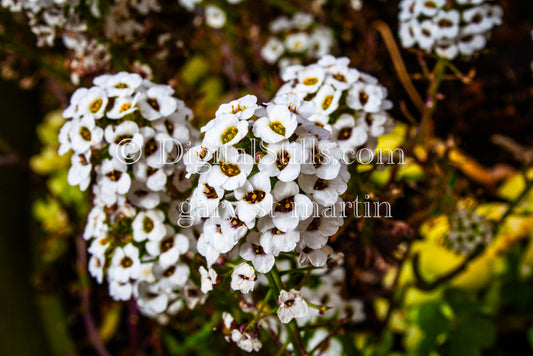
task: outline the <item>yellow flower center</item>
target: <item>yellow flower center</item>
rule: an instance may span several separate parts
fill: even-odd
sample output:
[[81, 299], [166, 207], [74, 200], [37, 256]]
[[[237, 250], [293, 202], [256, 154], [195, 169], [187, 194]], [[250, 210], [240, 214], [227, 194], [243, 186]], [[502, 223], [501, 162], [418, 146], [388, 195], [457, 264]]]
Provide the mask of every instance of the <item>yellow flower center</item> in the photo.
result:
[[238, 175], [242, 172], [241, 171], [238, 165], [226, 162], [222, 162], [220, 167], [222, 172], [227, 176], [229, 177], [233, 177]]
[[92, 101], [89, 106], [89, 111], [94, 114], [98, 112], [100, 109], [102, 105], [103, 101], [101, 98], [99, 98]]
[[282, 123], [278, 121], [273, 121], [275, 122], [271, 122], [269, 126], [274, 132], [280, 135], [285, 136], [286, 132], [286, 129]]
[[131, 109], [132, 105], [131, 103], [123, 103], [120, 108], [119, 112], [122, 113], [130, 109]]
[[333, 95], [327, 95], [324, 99], [322, 103], [322, 106], [323, 110], [327, 110], [330, 106], [332, 103], [333, 99]]
[[238, 132], [238, 129], [235, 127], [230, 127], [226, 129], [221, 136], [221, 140], [224, 144], [229, 142], [233, 140], [236, 136]]
[[314, 77], [310, 77], [312, 78], [306, 78], [303, 82], [304, 85], [314, 85], [318, 82], [318, 78]]

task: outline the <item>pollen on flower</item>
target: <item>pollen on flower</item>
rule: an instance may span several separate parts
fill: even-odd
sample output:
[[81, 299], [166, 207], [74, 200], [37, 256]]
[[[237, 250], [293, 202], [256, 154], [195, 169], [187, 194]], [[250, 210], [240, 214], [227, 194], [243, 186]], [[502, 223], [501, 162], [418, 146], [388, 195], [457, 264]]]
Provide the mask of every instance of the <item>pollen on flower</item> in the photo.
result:
[[291, 156], [290, 155], [286, 150], [284, 150], [277, 153], [276, 166], [279, 170], [282, 170], [289, 164]]
[[335, 73], [337, 74], [332, 74], [332, 77], [336, 80], [342, 82], [347, 82], [347, 80], [345, 76], [339, 73]]
[[143, 228], [144, 232], [149, 233], [153, 230], [154, 226], [154, 223], [152, 219], [148, 217], [145, 217], [143, 220]]
[[92, 136], [91, 131], [87, 127], [83, 126], [84, 127], [81, 127], [79, 132], [81, 137], [86, 141], [90, 141]]
[[238, 165], [226, 162], [222, 162], [220, 165], [220, 168], [223, 173], [227, 176], [229, 177], [233, 177], [238, 175], [242, 172], [241, 171]]
[[265, 192], [263, 191], [258, 190], [254, 190], [244, 195], [243, 200], [247, 201], [249, 203], [254, 204], [260, 202], [264, 199], [265, 195]]
[[204, 188], [203, 192], [209, 200], [210, 199], [216, 199], [218, 198], [218, 194], [217, 194], [215, 189], [211, 186], [206, 183], [204, 183]]
[[128, 268], [133, 265], [133, 261], [132, 259], [128, 257], [125, 257], [121, 259], [120, 264], [123, 268]]
[[165, 252], [173, 248], [175, 243], [174, 242], [174, 238], [170, 237], [168, 237], [160, 242], [160, 248], [161, 252]]
[[130, 109], [131, 109], [132, 105], [131, 103], [123, 103], [120, 108], [119, 112], [121, 113], [126, 111]]
[[103, 103], [103, 99], [99, 98], [92, 101], [89, 106], [89, 111], [94, 114], [98, 112], [100, 109]]
[[368, 102], [369, 97], [367, 93], [363, 90], [362, 89], [359, 93], [359, 99], [361, 104], [364, 105]]
[[117, 83], [115, 86], [115, 88], [120, 89], [130, 88], [128, 87], [130, 86], [126, 83]]
[[322, 103], [322, 108], [323, 110], [327, 110], [330, 107], [333, 100], [333, 95], [327, 95], [324, 99]]
[[294, 196], [290, 196], [290, 197], [284, 199], [280, 201], [276, 204], [275, 211], [284, 213], [292, 211], [294, 202]]
[[120, 180], [121, 176], [122, 176], [123, 172], [116, 170], [114, 170], [107, 173], [106, 176], [107, 177], [112, 181], [116, 181]]
[[328, 187], [328, 183], [327, 180], [321, 179], [317, 179], [313, 188], [315, 189], [313, 190], [322, 190], [327, 188]]
[[318, 78], [314, 77], [309, 77], [311, 78], [307, 78], [303, 80], [303, 84], [306, 85], [310, 85], [308, 86], [314, 85], [318, 82]]
[[337, 137], [338, 140], [346, 140], [350, 138], [352, 134], [353, 128], [351, 127], [345, 127], [340, 130], [339, 131]]
[[238, 129], [235, 127], [230, 127], [226, 129], [221, 136], [221, 140], [224, 144], [229, 142], [233, 140], [237, 135], [238, 133]]
[[284, 136], [286, 132], [286, 129], [281, 122], [277, 121], [273, 121], [275, 122], [271, 122], [270, 125], [269, 125], [272, 130], [273, 131], [278, 134]]

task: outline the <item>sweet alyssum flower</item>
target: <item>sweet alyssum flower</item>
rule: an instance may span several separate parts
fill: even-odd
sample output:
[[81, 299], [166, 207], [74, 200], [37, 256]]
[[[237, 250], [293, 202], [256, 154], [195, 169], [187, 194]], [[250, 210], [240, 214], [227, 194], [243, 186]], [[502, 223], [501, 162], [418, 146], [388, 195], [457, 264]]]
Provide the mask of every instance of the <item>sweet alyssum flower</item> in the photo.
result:
[[501, 7], [489, 0], [469, 1], [460, 0], [449, 2], [442, 0], [421, 1], [409, 0], [402, 0], [400, 4], [399, 21], [399, 37], [404, 48], [418, 47], [428, 53], [434, 53], [443, 58], [454, 59], [459, 56], [470, 57], [485, 47], [487, 38], [494, 27], [501, 24], [501, 20], [503, 13]]
[[306, 301], [301, 297], [301, 292], [294, 289], [289, 290], [291, 291], [281, 290], [280, 293], [278, 303], [280, 305], [277, 311], [277, 314], [281, 322], [285, 324], [289, 323], [293, 318], [301, 318], [306, 316], [308, 312], [308, 307]]
[[[358, 150], [364, 147], [371, 151], [375, 149], [378, 137], [390, 131], [393, 122], [386, 112], [392, 107], [392, 103], [387, 99], [387, 89], [378, 83], [378, 79], [349, 67], [349, 58], [336, 58], [332, 56], [326, 55], [315, 64], [304, 66], [297, 65], [288, 67], [282, 71], [282, 79], [287, 82], [278, 91], [278, 96], [285, 94], [294, 95], [311, 100], [317, 108], [313, 115], [307, 118], [310, 122], [323, 129], [326, 135], [318, 134], [320, 138], [326, 138], [329, 134], [331, 139], [337, 141], [341, 149], [339, 155], [329, 151], [327, 156], [335, 158], [324, 162], [324, 169], [316, 168], [325, 180], [327, 174], [333, 167], [328, 165], [341, 157], [346, 161], [349, 157], [356, 157]], [[316, 163], [320, 163], [320, 147], [325, 147], [329, 144], [319, 142], [314, 150], [313, 140], [318, 133], [314, 132], [309, 138], [300, 138], [300, 142], [310, 141], [304, 145], [309, 151]], [[311, 166], [307, 165], [304, 173], [310, 172], [314, 173]]]
[[298, 64], [303, 60], [318, 59], [330, 52], [335, 42], [332, 31], [327, 27], [318, 25], [315, 21], [312, 15], [300, 12], [295, 14], [292, 19], [282, 16], [271, 22], [270, 27], [270, 31], [274, 34], [267, 41], [261, 51], [261, 55], [265, 61], [271, 64], [278, 62], [279, 67], [284, 69], [285, 63]]
[[[175, 163], [167, 158], [175, 154], [178, 147], [193, 137], [197, 137], [189, 123], [192, 113], [180, 100], [172, 97], [173, 89], [165, 85], [156, 85], [143, 79], [136, 74], [123, 72], [115, 75], [106, 75], [95, 78], [93, 88], [80, 88], [74, 93], [64, 114], [69, 120], [64, 125], [60, 134], [61, 145], [60, 153], [64, 154], [70, 149], [75, 150], [69, 175], [69, 182], [85, 189], [93, 178], [94, 206], [89, 215], [84, 235], [89, 242], [89, 271], [100, 282], [107, 278], [111, 298], [118, 300], [127, 300], [135, 295], [141, 312], [155, 318], [174, 313], [183, 302], [178, 296], [189, 278], [189, 267], [181, 261], [191, 248], [190, 233], [178, 226], [177, 219], [173, 220], [168, 212], [175, 196], [187, 192], [182, 188], [191, 186], [184, 177], [185, 167], [182, 162]], [[175, 145], [165, 146], [165, 141], [170, 141]]]

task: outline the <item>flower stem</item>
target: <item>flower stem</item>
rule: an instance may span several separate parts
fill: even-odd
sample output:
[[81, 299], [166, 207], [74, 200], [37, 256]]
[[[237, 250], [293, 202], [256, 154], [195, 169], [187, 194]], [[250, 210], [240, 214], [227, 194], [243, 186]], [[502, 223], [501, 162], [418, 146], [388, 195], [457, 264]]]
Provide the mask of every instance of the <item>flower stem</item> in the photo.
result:
[[[298, 330], [298, 326], [294, 319], [290, 323], [285, 325], [290, 340], [293, 346], [293, 350], [294, 354], [298, 356], [302, 356], [307, 354], [304, 349]], [[274, 289], [279, 297], [280, 291], [284, 289], [282, 282], [279, 275], [279, 271], [275, 265], [270, 272], [266, 275], [269, 282], [270, 287]]]

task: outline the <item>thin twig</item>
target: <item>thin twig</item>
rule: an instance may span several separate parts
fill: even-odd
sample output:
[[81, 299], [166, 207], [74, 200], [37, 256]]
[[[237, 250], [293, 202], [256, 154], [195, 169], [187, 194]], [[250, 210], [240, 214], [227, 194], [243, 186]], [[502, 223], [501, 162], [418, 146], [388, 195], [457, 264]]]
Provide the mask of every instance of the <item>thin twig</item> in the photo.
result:
[[99, 356], [112, 356], [105, 347], [101, 339], [93, 318], [90, 311], [90, 290], [86, 268], [87, 264], [86, 247], [86, 243], [81, 233], [76, 237], [77, 263], [77, 267], [79, 279], [81, 283], [80, 292], [81, 306], [82, 306], [81, 310], [86, 330], [90, 341], [93, 347]]
[[393, 35], [388, 25], [384, 21], [378, 20], [372, 23], [371, 27], [377, 30], [381, 34], [391, 58], [395, 69], [399, 79], [414, 104], [421, 113], [424, 111], [424, 102], [413, 84], [408, 73]]

